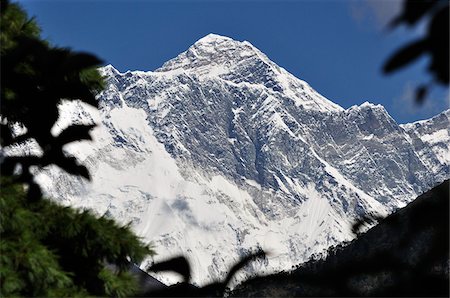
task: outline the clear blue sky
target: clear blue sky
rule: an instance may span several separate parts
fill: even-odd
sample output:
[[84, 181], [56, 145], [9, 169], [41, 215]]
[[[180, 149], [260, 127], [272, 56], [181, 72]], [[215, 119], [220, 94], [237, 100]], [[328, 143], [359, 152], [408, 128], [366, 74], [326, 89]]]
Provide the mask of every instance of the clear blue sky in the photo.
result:
[[413, 88], [420, 83], [431, 81], [425, 70], [428, 60], [424, 59], [414, 65], [390, 76], [382, 76], [381, 69], [383, 62], [397, 48], [405, 42], [417, 37], [423, 32], [424, 26], [420, 26], [411, 31], [401, 29], [386, 33], [383, 26], [401, 7], [396, 0], [334, 1], [221, 1], [217, 0], [205, 1], [182, 0], [176, 1], [123, 1], [71, 1], [63, 0], [57, 1], [19, 0], [30, 15], [35, 17], [43, 29], [43, 36], [55, 44], [94, 53], [104, 60], [106, 64], [111, 64], [121, 71], [132, 70], [153, 70], [185, 50], [197, 40], [209, 33], [224, 35], [239, 40], [247, 40], [257, 47], [276, 63], [307, 82], [320, 93], [345, 108], [366, 101], [382, 104], [400, 124], [430, 117], [448, 108], [448, 90], [436, 87], [424, 106], [416, 107], [412, 101]]

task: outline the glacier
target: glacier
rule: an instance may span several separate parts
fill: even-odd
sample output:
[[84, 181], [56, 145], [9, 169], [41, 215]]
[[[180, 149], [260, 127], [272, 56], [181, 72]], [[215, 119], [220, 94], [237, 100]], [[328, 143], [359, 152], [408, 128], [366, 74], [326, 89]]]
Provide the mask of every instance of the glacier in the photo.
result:
[[[350, 228], [355, 220], [368, 215], [386, 216], [450, 176], [450, 112], [446, 111], [431, 119], [400, 126], [381, 105], [366, 103], [345, 109], [322, 96], [310, 86], [270, 60], [266, 55], [249, 43], [210, 33], [155, 71], [129, 71], [121, 73], [110, 64], [100, 69], [106, 80], [106, 88], [98, 97], [100, 107], [98, 111], [78, 102], [66, 102], [60, 106], [60, 119], [53, 129], [54, 135], [72, 123], [99, 123], [93, 131], [93, 142], [79, 142], [65, 147], [66, 152], [79, 158], [90, 170], [92, 182], [71, 176], [53, 166], [40, 169], [36, 179], [48, 196], [62, 204], [94, 210], [97, 214], [109, 216], [124, 224], [129, 223], [137, 234], [154, 245], [157, 255], [138, 265], [145, 269], [150, 263], [182, 254], [191, 262], [193, 283], [200, 285], [223, 278], [230, 266], [253, 249], [261, 248], [270, 253], [266, 259], [252, 263], [236, 276], [236, 282], [254, 274], [265, 274], [286, 270], [324, 251], [331, 246], [355, 238]], [[170, 284], [178, 280], [175, 275], [157, 274], [160, 280]]]

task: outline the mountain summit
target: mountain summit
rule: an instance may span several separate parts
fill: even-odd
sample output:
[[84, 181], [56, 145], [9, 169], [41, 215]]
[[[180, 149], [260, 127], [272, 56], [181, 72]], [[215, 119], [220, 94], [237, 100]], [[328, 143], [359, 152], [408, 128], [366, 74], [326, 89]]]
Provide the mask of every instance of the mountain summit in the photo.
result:
[[308, 85], [271, 61], [250, 43], [210, 34], [198, 41], [188, 49], [153, 72], [131, 71], [120, 73], [110, 65], [101, 69], [107, 80], [107, 88], [99, 95], [100, 113], [89, 118], [81, 105], [67, 104], [60, 107], [64, 123], [96, 120], [102, 124], [94, 130], [94, 143], [70, 146], [65, 150], [79, 157], [92, 173], [92, 183], [78, 181], [54, 168], [45, 169], [37, 179], [50, 196], [64, 203], [91, 209], [126, 223], [130, 222], [137, 233], [154, 244], [158, 254], [156, 260], [179, 254], [187, 255], [193, 265], [193, 279], [200, 284], [223, 277], [229, 265], [257, 247], [271, 251], [271, 258], [254, 264], [240, 275], [286, 270], [335, 244], [354, 238], [350, 227], [355, 220], [367, 215], [387, 215], [450, 176], [448, 159], [441, 158], [450, 151], [444, 137], [449, 135], [449, 113], [444, 113], [431, 121], [399, 126], [382, 106], [366, 103], [345, 110], [319, 94]]
[[229, 84], [243, 85], [264, 90], [270, 94], [282, 94], [290, 98], [298, 106], [302, 106], [305, 108], [323, 111], [340, 111], [342, 108], [328, 100], [316, 92], [305, 82], [298, 79], [284, 69], [280, 67], [273, 62], [264, 54], [247, 41], [242, 42], [233, 40], [233, 39], [214, 34], [209, 34], [199, 40], [186, 51], [165, 63], [162, 67], [156, 70], [156, 72], [165, 73], [182, 73], [198, 77], [217, 78]]
[[[279, 70], [279, 67], [272, 62], [262, 53], [247, 41], [242, 42], [234, 40], [230, 38], [214, 34], [210, 34], [196, 41], [187, 51], [182, 53], [175, 58], [168, 61], [162, 67], [155, 71], [168, 71], [180, 68], [187, 70], [196, 70], [204, 68], [212, 69], [220, 65], [226, 71], [237, 66], [239, 64], [255, 63], [259, 62], [264, 63], [273, 68]], [[217, 75], [216, 72], [211, 75]]]

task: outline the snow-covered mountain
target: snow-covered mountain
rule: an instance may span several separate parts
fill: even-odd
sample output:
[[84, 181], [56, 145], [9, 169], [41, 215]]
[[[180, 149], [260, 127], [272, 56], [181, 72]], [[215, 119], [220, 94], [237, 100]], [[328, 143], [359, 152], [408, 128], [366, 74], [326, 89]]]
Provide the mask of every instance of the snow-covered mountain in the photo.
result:
[[437, 157], [439, 163], [429, 163], [437, 169], [442, 165], [448, 167], [450, 164], [450, 136], [449, 132], [450, 122], [450, 110], [446, 110], [433, 118], [412, 123], [400, 125], [411, 137], [411, 141], [414, 145], [417, 152], [425, 159], [427, 159], [429, 154], [430, 148], [433, 154], [430, 154]]
[[54, 167], [42, 171], [37, 179], [50, 196], [64, 204], [93, 209], [100, 214], [107, 214], [124, 223], [131, 222], [134, 230], [148, 241], [152, 241], [158, 254], [154, 260], [161, 260], [180, 253], [187, 256], [193, 266], [193, 280], [199, 284], [223, 277], [228, 267], [253, 248], [260, 247], [272, 253], [266, 261], [252, 264], [240, 277], [252, 272], [270, 272], [288, 269], [332, 245], [352, 238], [351, 225], [355, 219], [367, 214], [386, 215], [450, 176], [449, 169], [449, 110], [430, 120], [399, 126], [381, 106], [368, 103], [344, 109], [320, 95], [308, 85], [271, 61], [250, 43], [210, 34], [198, 41], [188, 49], [153, 72], [133, 71], [121, 73], [109, 65], [101, 69], [107, 80], [107, 88], [99, 95], [100, 111], [96, 112], [79, 103], [67, 103], [61, 106], [61, 119], [54, 132], [74, 122], [102, 123], [93, 132], [94, 142], [83, 142], [67, 146], [68, 152], [79, 157], [94, 176], [91, 183], [66, 174]]

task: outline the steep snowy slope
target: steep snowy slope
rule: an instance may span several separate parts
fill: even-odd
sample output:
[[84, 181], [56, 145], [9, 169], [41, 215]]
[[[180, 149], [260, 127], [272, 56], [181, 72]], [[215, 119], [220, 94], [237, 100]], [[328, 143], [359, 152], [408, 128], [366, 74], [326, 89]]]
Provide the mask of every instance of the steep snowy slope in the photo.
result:
[[78, 121], [94, 121], [102, 124], [94, 130], [94, 142], [68, 146], [67, 151], [79, 156], [89, 168], [93, 177], [92, 183], [77, 180], [54, 168], [44, 169], [38, 179], [48, 194], [63, 203], [96, 210], [100, 214], [107, 214], [125, 223], [131, 221], [135, 231], [153, 243], [160, 259], [181, 253], [188, 256], [194, 267], [193, 279], [198, 283], [222, 277], [230, 264], [236, 261], [251, 248], [260, 247], [271, 251], [273, 255], [266, 261], [254, 265], [246, 271], [268, 272], [287, 269], [330, 246], [353, 237], [349, 227], [355, 219], [368, 214], [386, 215], [449, 176], [448, 166], [436, 150], [427, 150], [432, 144], [422, 138], [442, 130], [448, 134], [448, 128], [436, 117], [424, 131], [397, 125], [382, 106], [367, 103], [345, 110], [320, 95], [305, 82], [298, 79], [274, 63], [249, 43], [211, 34], [199, 40], [186, 51], [153, 72], [131, 71], [122, 74], [109, 65], [101, 69], [107, 80], [107, 89], [99, 95], [100, 114], [90, 113], [80, 104], [66, 104], [61, 107], [63, 120], [59, 126]]
[[[93, 183], [87, 183], [81, 179], [75, 179], [54, 168], [44, 171], [37, 179], [50, 196], [60, 200], [65, 204], [92, 209], [101, 214], [107, 214], [125, 223], [131, 222], [138, 233], [155, 244], [159, 259], [182, 253], [188, 256], [194, 266], [193, 279], [200, 284], [212, 278], [219, 278], [225, 274], [228, 267], [251, 249], [261, 246], [275, 255], [264, 264], [256, 264], [253, 270], [263, 272], [272, 269], [281, 270], [287, 268], [313, 253], [319, 252], [332, 244], [352, 237], [348, 220], [317, 192], [313, 183], [300, 190], [307, 200], [287, 208], [277, 207], [278, 213], [276, 217], [270, 212], [264, 213], [257, 204], [259, 199], [250, 195], [252, 188], [262, 188], [255, 182], [247, 180], [248, 190], [220, 175], [209, 175], [182, 162], [178, 164], [165, 150], [163, 145], [157, 141], [145, 119], [145, 113], [141, 110], [124, 106], [102, 113], [104, 118], [109, 120], [93, 131], [95, 147], [86, 148], [80, 144], [69, 145], [66, 149], [73, 154], [82, 157], [93, 175]], [[79, 104], [65, 104], [62, 109], [63, 116], [67, 119], [83, 106]], [[275, 195], [275, 190], [260, 190], [259, 194], [268, 198]], [[382, 211], [383, 207], [375, 202], [367, 202], [363, 199], [361, 205], [374, 204]], [[190, 173], [185, 178], [180, 172]], [[277, 202], [273, 198], [271, 203], [275, 206]]]

